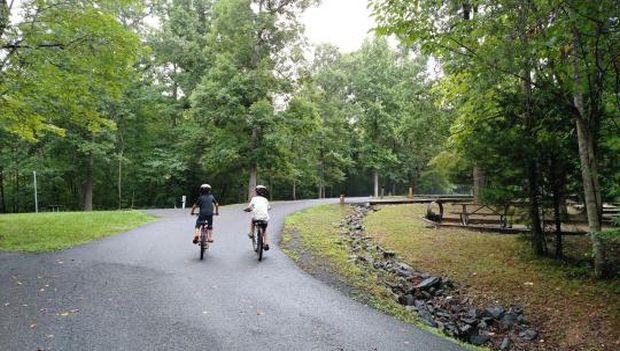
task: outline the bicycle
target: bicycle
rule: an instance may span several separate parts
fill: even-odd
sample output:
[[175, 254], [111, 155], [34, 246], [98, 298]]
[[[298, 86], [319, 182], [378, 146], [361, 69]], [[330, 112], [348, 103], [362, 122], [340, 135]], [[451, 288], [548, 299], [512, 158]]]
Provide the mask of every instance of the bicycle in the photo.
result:
[[209, 243], [208, 243], [206, 238], [207, 234], [207, 226], [208, 225], [205, 224], [201, 225], [200, 234], [199, 247], [200, 245], [200, 260], [203, 260], [205, 251], [209, 250]]
[[200, 225], [200, 230], [199, 243], [198, 243], [200, 251], [200, 260], [203, 260], [205, 251], [209, 250], [209, 244], [207, 240], [208, 223], [204, 223]]
[[264, 235], [267, 225], [267, 221], [258, 220], [254, 222], [254, 232], [252, 238], [252, 243], [253, 249], [257, 255], [258, 261], [262, 261], [264, 248]]

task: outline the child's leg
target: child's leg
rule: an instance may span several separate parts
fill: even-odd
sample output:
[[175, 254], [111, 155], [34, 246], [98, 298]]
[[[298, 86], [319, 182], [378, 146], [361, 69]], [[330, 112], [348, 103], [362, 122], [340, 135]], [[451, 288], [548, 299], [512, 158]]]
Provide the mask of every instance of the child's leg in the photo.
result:
[[250, 230], [248, 234], [249, 237], [252, 238], [254, 234], [254, 229], [255, 227], [254, 220], [251, 220], [250, 223]]
[[198, 243], [199, 239], [199, 234], [200, 228], [198, 227], [196, 228], [195, 228], [193, 240], [192, 242], [195, 244]]
[[213, 235], [213, 219], [211, 216], [207, 221], [207, 234], [206, 232], [207, 237], [207, 241], [212, 242], [213, 240], [212, 233]]

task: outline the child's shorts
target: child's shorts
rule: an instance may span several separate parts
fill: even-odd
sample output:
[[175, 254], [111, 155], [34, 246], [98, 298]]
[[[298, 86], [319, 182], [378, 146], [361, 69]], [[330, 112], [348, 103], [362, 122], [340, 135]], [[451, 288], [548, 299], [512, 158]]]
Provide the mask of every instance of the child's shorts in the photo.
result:
[[206, 215], [202, 216], [202, 215], [197, 218], [195, 228], [200, 228], [201, 226], [206, 224], [207, 225], [207, 229], [213, 229], [213, 215]]
[[266, 220], [262, 220], [252, 219], [252, 223], [260, 225], [263, 229], [263, 230], [267, 230], [266, 229], [268, 225], [268, 221]]

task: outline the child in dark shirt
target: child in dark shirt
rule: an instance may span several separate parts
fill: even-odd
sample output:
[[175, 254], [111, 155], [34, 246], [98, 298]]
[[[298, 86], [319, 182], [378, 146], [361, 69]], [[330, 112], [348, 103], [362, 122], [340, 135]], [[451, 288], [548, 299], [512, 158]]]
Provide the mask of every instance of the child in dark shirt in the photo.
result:
[[213, 215], [219, 215], [219, 206], [215, 198], [211, 193], [211, 186], [208, 184], [202, 184], [200, 188], [200, 195], [196, 202], [192, 207], [190, 215], [195, 215], [195, 209], [199, 207], [198, 219], [197, 217], [194, 234], [193, 243], [197, 244], [199, 240], [200, 228], [203, 224], [207, 226], [207, 242], [213, 242], [212, 231], [213, 233]]

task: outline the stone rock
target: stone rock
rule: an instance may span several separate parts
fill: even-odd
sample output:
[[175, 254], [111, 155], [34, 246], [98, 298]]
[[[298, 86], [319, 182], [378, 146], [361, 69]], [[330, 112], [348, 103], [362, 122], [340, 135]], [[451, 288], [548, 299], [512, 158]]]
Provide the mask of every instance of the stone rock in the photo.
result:
[[402, 305], [409, 306], [415, 305], [414, 304], [415, 300], [414, 296], [410, 294], [408, 294], [400, 296], [399, 301]]
[[510, 329], [513, 325], [517, 323], [518, 319], [518, 315], [514, 312], [510, 312], [503, 315], [500, 320], [500, 325], [503, 330], [505, 330]]
[[486, 314], [494, 318], [495, 319], [499, 319], [503, 316], [505, 311], [503, 307], [499, 306], [493, 306], [495, 307], [490, 307], [485, 310]]
[[489, 336], [485, 334], [475, 334], [470, 336], [469, 341], [472, 344], [478, 346], [480, 346], [486, 343], [490, 340]]
[[538, 332], [533, 329], [528, 329], [524, 331], [523, 330], [520, 334], [519, 332], [519, 337], [525, 340], [530, 341], [534, 340], [538, 336]]
[[459, 328], [459, 331], [462, 336], [467, 337], [473, 333], [474, 329], [471, 325], [467, 324], [465, 324]]
[[429, 326], [434, 328], [437, 327], [437, 323], [433, 320], [432, 316], [429, 312], [424, 309], [425, 310], [419, 310], [418, 312], [418, 316], [423, 323]]
[[460, 320], [465, 323], [468, 324], [474, 324], [476, 323], [476, 319], [475, 318], [465, 317], [461, 317]]
[[475, 319], [479, 318], [481, 314], [479, 309], [475, 308], [470, 308], [468, 311], [468, 316]]
[[425, 290], [435, 286], [441, 283], [441, 278], [437, 277], [428, 277], [418, 284], [416, 286], [417, 289]]
[[394, 251], [387, 250], [382, 253], [382, 254], [385, 259], [395, 258], [396, 254]]
[[500, 346], [500, 350], [505, 351], [503, 350], [508, 350], [508, 349], [510, 345], [510, 339], [508, 337], [504, 337], [502, 341]]
[[399, 276], [403, 277], [408, 278], [412, 276], [412, 272], [411, 270], [403, 269], [400, 267], [396, 270], [396, 274]]

